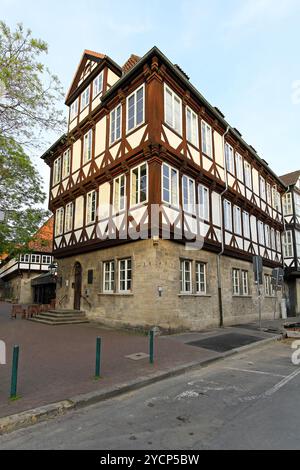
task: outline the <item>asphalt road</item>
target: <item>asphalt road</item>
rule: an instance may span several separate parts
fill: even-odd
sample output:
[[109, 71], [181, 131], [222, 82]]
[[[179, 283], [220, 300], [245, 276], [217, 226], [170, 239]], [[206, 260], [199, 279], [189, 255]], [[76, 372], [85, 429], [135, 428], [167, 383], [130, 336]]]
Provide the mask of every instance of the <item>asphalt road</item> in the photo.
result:
[[291, 363], [291, 343], [272, 343], [272, 344], [239, 354], [210, 366], [148, 387], [143, 389], [69, 414], [63, 417], [0, 437], [0, 449], [96, 449], [100, 450], [125, 449], [199, 450], [206, 449], [300, 449], [300, 367]]

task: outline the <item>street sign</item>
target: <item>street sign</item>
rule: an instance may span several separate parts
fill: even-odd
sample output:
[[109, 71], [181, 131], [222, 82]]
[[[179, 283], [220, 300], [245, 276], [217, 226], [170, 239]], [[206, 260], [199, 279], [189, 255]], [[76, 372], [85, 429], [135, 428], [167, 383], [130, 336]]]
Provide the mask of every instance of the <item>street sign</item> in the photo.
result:
[[254, 273], [255, 283], [259, 285], [263, 285], [263, 260], [261, 256], [254, 256], [253, 259], [253, 269]]

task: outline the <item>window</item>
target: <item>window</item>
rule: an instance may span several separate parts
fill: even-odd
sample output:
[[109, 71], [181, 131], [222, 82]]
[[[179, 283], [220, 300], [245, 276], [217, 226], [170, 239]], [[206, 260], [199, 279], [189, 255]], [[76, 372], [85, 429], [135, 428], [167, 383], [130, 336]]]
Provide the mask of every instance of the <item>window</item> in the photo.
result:
[[296, 257], [299, 258], [300, 256], [300, 231], [296, 230], [295, 232], [296, 244]]
[[229, 201], [225, 200], [224, 201], [224, 224], [225, 230], [232, 231], [232, 213], [231, 204]]
[[295, 192], [294, 193], [295, 210], [295, 215], [299, 217], [300, 217], [300, 195]]
[[43, 255], [42, 258], [42, 263], [45, 264], [50, 265], [51, 263], [51, 256], [45, 255]]
[[238, 179], [242, 182], [244, 182], [243, 164], [243, 160], [242, 156], [238, 153], [237, 152], [235, 156], [236, 160], [236, 175]]
[[54, 185], [58, 184], [61, 179], [61, 157], [59, 157], [54, 161], [53, 170], [53, 185]]
[[70, 109], [70, 121], [72, 121], [76, 116], [77, 118], [78, 112], [78, 98], [71, 104]]
[[110, 144], [112, 144], [121, 138], [121, 105], [120, 103], [110, 114]]
[[260, 245], [265, 245], [264, 227], [264, 225], [262, 221], [258, 221], [258, 236]]
[[271, 228], [271, 246], [272, 250], [276, 250], [276, 242], [275, 229], [273, 228]]
[[278, 231], [276, 231], [276, 242], [277, 252], [281, 253], [282, 249], [281, 248], [281, 233]]
[[209, 216], [209, 211], [210, 207], [209, 202], [209, 189], [203, 185], [199, 184], [198, 187], [199, 211], [199, 215], [202, 220], [209, 221], [210, 217]]
[[182, 193], [183, 207], [184, 211], [191, 213], [195, 213], [195, 181], [192, 179], [184, 175], [182, 178]]
[[87, 282], [89, 285], [93, 284], [93, 270], [88, 270], [87, 275]]
[[241, 271], [242, 281], [241, 285], [242, 289], [242, 295], [248, 296], [249, 294], [249, 278], [248, 271], [243, 270]]
[[272, 205], [272, 194], [271, 187], [270, 183], [267, 183], [266, 188], [266, 192], [267, 202], [271, 207]]
[[272, 282], [272, 276], [265, 273], [264, 278], [265, 296], [273, 296], [274, 294], [274, 288]]
[[81, 95], [81, 104], [80, 109], [81, 111], [85, 109], [88, 106], [90, 98], [90, 86], [88, 86], [83, 92]]
[[202, 152], [209, 157], [212, 158], [212, 130], [210, 126], [204, 121], [203, 120], [201, 124], [202, 140]]
[[207, 289], [206, 284], [206, 263], [196, 262], [196, 293], [199, 294], [206, 294]]
[[125, 202], [126, 198], [125, 187], [125, 175], [122, 175], [114, 179], [114, 201], [113, 203], [115, 212], [119, 212], [125, 209]]
[[232, 272], [232, 283], [233, 295], [240, 295], [240, 270], [238, 269], [233, 269]]
[[96, 191], [92, 191], [87, 194], [87, 201], [86, 218], [86, 222], [87, 224], [95, 222], [96, 216]]
[[199, 145], [198, 124], [198, 118], [197, 114], [188, 107], [186, 109], [186, 128], [187, 140], [195, 146], [198, 147]]
[[148, 174], [147, 165], [148, 164], [144, 163], [131, 171], [131, 205], [137, 205], [147, 201], [148, 195]]
[[58, 236], [62, 234], [63, 232], [63, 226], [64, 212], [64, 208], [62, 207], [56, 210], [55, 229], [55, 235]]
[[103, 263], [103, 291], [106, 292], [114, 292], [115, 288], [115, 262], [113, 261], [108, 261]]
[[163, 201], [169, 204], [177, 207], [179, 203], [178, 198], [178, 171], [175, 169], [164, 163], [162, 166], [162, 192], [163, 198], [162, 196]]
[[69, 175], [70, 171], [70, 149], [68, 149], [64, 152], [63, 157], [62, 174], [62, 178], [66, 178]]
[[31, 257], [31, 261], [32, 263], [36, 263], [36, 264], [40, 263], [40, 255], [32, 254]]
[[139, 88], [127, 98], [127, 132], [135, 128], [140, 125], [144, 122], [144, 85]]
[[277, 187], [275, 186], [273, 186], [272, 191], [273, 207], [276, 211], [280, 212], [281, 210], [281, 206], [280, 195], [277, 190]]
[[65, 212], [66, 210], [65, 217], [65, 232], [68, 232], [72, 230], [73, 226], [73, 202], [66, 204], [66, 207]]
[[265, 225], [265, 238], [266, 246], [269, 248], [271, 248], [271, 231], [269, 226], [267, 225]]
[[233, 153], [233, 149], [227, 142], [225, 145], [225, 159], [227, 171], [233, 175], [235, 174], [234, 162]]
[[240, 207], [235, 206], [233, 207], [234, 223], [234, 232], [238, 235], [242, 235], [241, 215], [241, 211]]
[[252, 238], [251, 237], [250, 226], [250, 216], [248, 212], [243, 211], [243, 223], [244, 237], [248, 239]]
[[181, 292], [184, 293], [192, 293], [192, 262], [188, 260], [182, 260], [180, 264], [181, 285]]
[[83, 162], [86, 163], [91, 160], [92, 156], [92, 129], [91, 129], [84, 135], [83, 148]]
[[283, 213], [285, 216], [292, 215], [293, 213], [292, 192], [285, 194], [283, 197]]
[[246, 183], [247, 188], [252, 189], [252, 169], [250, 163], [244, 161], [245, 180], [245, 185]]
[[20, 257], [20, 262], [22, 262], [29, 263], [30, 259], [30, 255], [28, 254], [21, 254]]
[[266, 188], [265, 179], [261, 176], [259, 177], [260, 185], [260, 197], [264, 200], [266, 200]]
[[132, 271], [131, 260], [129, 257], [128, 259], [124, 259], [119, 261], [119, 291], [122, 292], [127, 292], [131, 290]]
[[177, 132], [181, 135], [182, 133], [182, 101], [170, 88], [165, 85], [165, 122]]
[[102, 94], [103, 86], [103, 72], [102, 72], [94, 79], [93, 84], [93, 98], [94, 98], [100, 94], [101, 92]]
[[284, 257], [287, 258], [293, 258], [294, 254], [293, 245], [293, 235], [291, 230], [284, 232], [282, 241], [283, 243], [283, 249]]

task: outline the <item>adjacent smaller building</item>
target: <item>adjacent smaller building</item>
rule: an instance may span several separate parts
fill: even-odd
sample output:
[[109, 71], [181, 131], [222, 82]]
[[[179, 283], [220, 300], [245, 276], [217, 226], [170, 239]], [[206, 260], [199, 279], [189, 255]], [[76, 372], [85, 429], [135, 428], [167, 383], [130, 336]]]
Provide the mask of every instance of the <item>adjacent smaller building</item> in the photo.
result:
[[300, 314], [300, 170], [281, 176], [281, 178], [288, 187], [287, 193], [283, 196], [283, 210], [285, 226], [285, 231], [283, 235], [283, 251], [284, 261], [287, 292], [287, 300], [288, 316], [295, 316]]
[[[28, 253], [23, 253], [13, 258], [7, 255], [3, 257], [0, 269], [0, 298], [10, 300], [19, 303], [48, 303], [51, 299], [55, 298], [55, 283], [53, 279], [48, 273], [50, 264], [53, 263], [52, 249], [53, 227], [53, 217], [51, 217], [38, 231], [28, 246]], [[48, 277], [43, 277], [41, 284], [38, 280], [41, 274], [48, 274]]]

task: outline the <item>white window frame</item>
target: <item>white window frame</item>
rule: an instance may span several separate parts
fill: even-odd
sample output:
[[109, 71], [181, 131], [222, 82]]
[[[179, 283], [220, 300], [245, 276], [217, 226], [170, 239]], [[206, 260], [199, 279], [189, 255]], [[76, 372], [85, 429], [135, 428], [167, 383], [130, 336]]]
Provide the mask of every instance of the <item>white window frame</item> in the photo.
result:
[[41, 260], [41, 258], [39, 254], [31, 254], [31, 258], [30, 262], [33, 264], [40, 264]]
[[[93, 99], [100, 95], [102, 95], [103, 91], [103, 71], [101, 71], [95, 78], [93, 81], [93, 93], [92, 97]], [[99, 83], [101, 84], [101, 88], [99, 87]]]
[[271, 249], [276, 251], [276, 237], [275, 230], [272, 226], [271, 231]]
[[[192, 273], [192, 262], [193, 261], [184, 259], [186, 260], [181, 259], [180, 262], [180, 286], [181, 284], [180, 290], [181, 294], [192, 294], [193, 290]], [[189, 279], [187, 279], [187, 272], [189, 275]], [[189, 283], [189, 287], [187, 290], [187, 283]], [[185, 268], [188, 266], [188, 269]]]
[[69, 148], [63, 153], [62, 160], [62, 179], [63, 179], [69, 176], [70, 174], [71, 153], [71, 152], [70, 148]]
[[55, 215], [55, 236], [59, 236], [63, 234], [64, 224], [64, 209], [65, 208], [61, 207], [57, 209]]
[[[117, 213], [122, 211], [126, 209], [126, 176], [127, 175], [123, 174], [114, 179], [113, 182], [113, 202], [114, 212]], [[121, 192], [122, 188], [124, 193], [122, 197]]]
[[267, 248], [271, 248], [271, 243], [272, 245], [271, 238], [271, 229], [269, 225], [265, 224], [265, 243]]
[[259, 174], [259, 180], [260, 194], [261, 200], [262, 198], [265, 202], [266, 200], [266, 182], [264, 178], [260, 175]]
[[[182, 198], [183, 210], [188, 213], [191, 214], [195, 214], [196, 212], [195, 201], [196, 201], [195, 196], [195, 180], [186, 175], [182, 175]], [[185, 194], [185, 182], [187, 183], [186, 186], [187, 194]], [[185, 196], [187, 196], [187, 203], [185, 200]]]
[[[103, 264], [103, 292], [108, 293], [113, 293], [115, 290], [115, 262], [114, 260], [110, 260], [108, 261], [104, 261]], [[106, 285], [108, 283], [109, 288], [107, 290]], [[108, 274], [108, 281], [106, 278], [106, 274]]]
[[[122, 104], [118, 104], [110, 113], [110, 145], [114, 144], [120, 140], [122, 136]], [[120, 110], [120, 114], [118, 118], [118, 110]], [[118, 120], [119, 122], [119, 127], [118, 124]]]
[[250, 215], [248, 212], [244, 211], [243, 212], [243, 229], [244, 233], [243, 234], [245, 238], [250, 239], [251, 239], [251, 228], [250, 219]]
[[240, 296], [241, 291], [240, 286], [241, 279], [240, 278], [240, 269], [233, 268], [232, 271], [232, 290], [233, 296]]
[[[132, 259], [130, 258], [126, 258], [118, 260], [118, 281], [119, 279], [118, 286], [119, 292], [125, 293], [133, 291], [132, 290]], [[121, 272], [125, 272], [125, 278], [121, 280]], [[125, 282], [125, 289], [121, 289], [121, 282]], [[122, 262], [123, 263], [125, 263], [125, 269], [121, 269]], [[128, 266], [130, 262], [130, 267], [128, 267]], [[130, 277], [129, 275], [130, 272]]]
[[90, 162], [92, 160], [93, 140], [93, 130], [91, 129], [84, 135], [83, 140], [83, 164]]
[[70, 106], [70, 122], [72, 122], [78, 115], [78, 98], [76, 98], [76, 99]]
[[[139, 206], [140, 204], [144, 204], [148, 202], [148, 164], [145, 162], [131, 169], [130, 178], [130, 195], [131, 207]], [[146, 168], [146, 199], [143, 201], [141, 201], [141, 168], [145, 166]], [[138, 188], [138, 192], [137, 190], [133, 191], [133, 174], [135, 170], [138, 170], [138, 174], [135, 183]], [[138, 197], [136, 200], [136, 193], [138, 193]]]
[[[161, 181], [162, 189], [161, 187], [162, 195], [162, 201], [167, 204], [174, 207], [179, 207], [179, 174], [178, 170], [164, 162], [161, 167]], [[165, 198], [165, 190], [168, 194], [169, 199]], [[168, 173], [166, 175], [164, 170]], [[175, 178], [175, 184], [174, 181], [174, 176]]]
[[249, 274], [247, 270], [242, 270], [241, 273], [241, 291], [243, 296], [249, 296]]
[[270, 183], [267, 182], [266, 185], [266, 196], [267, 204], [271, 206], [272, 206], [272, 191]]
[[266, 241], [265, 240], [265, 232], [264, 223], [261, 221], [259, 220], [257, 221], [258, 225], [258, 241], [261, 246], [265, 246]]
[[65, 233], [71, 231], [73, 228], [73, 220], [74, 208], [74, 204], [75, 203], [71, 202], [67, 204], [65, 208]]
[[52, 186], [54, 186], [58, 184], [61, 180], [61, 156], [60, 156], [54, 161], [53, 166], [53, 179]]
[[293, 258], [294, 256], [293, 236], [292, 230], [287, 230], [289, 231], [284, 232], [282, 238], [283, 248], [284, 258]]
[[[137, 88], [134, 92], [129, 95], [126, 100], [126, 133], [132, 132], [132, 131], [141, 126], [145, 123], [145, 84], [142, 84], [141, 86]], [[142, 96], [143, 104], [143, 117], [141, 122], [137, 123], [137, 95], [140, 90], [144, 91], [143, 92]], [[129, 101], [133, 96], [134, 98], [134, 125], [129, 130]]]
[[49, 255], [42, 255], [42, 264], [50, 265], [52, 260], [52, 257]]
[[90, 85], [81, 93], [80, 106], [80, 112], [81, 112], [89, 106], [90, 100]]
[[209, 221], [210, 219], [210, 195], [209, 188], [203, 185], [204, 184], [199, 184], [198, 187], [198, 197], [199, 215], [200, 219], [204, 220], [205, 221]]
[[224, 226], [225, 230], [232, 232], [233, 230], [232, 208], [232, 206], [231, 202], [225, 199], [224, 199], [223, 203], [224, 221]]
[[242, 212], [240, 207], [235, 205], [233, 207], [233, 211], [234, 229], [234, 233], [241, 236], [242, 234]]
[[207, 264], [200, 261], [196, 261], [196, 293], [202, 295], [206, 295], [207, 293]]
[[186, 135], [187, 141], [193, 145], [198, 148], [199, 146], [199, 127], [198, 116], [190, 107], [186, 106]]
[[20, 259], [19, 261], [23, 263], [29, 263], [30, 261], [30, 255], [28, 254], [22, 254], [20, 255]]
[[[165, 123], [178, 133], [180, 135], [182, 135], [182, 101], [180, 97], [169, 87], [165, 83], [164, 88], [164, 119]], [[168, 120], [167, 111], [167, 94], [169, 93], [171, 100], [171, 116], [172, 114], [171, 120]], [[178, 106], [179, 111], [179, 115], [176, 114], [177, 107]], [[177, 106], [175, 105], [177, 102]]]
[[86, 225], [93, 224], [96, 220], [97, 197], [97, 195], [96, 190], [91, 190], [93, 191], [88, 192], [86, 196]]
[[245, 160], [244, 159], [244, 164], [245, 180], [245, 184], [248, 189], [252, 190], [253, 185], [252, 180], [252, 167], [250, 163]]
[[213, 158], [213, 133], [212, 128], [206, 121], [202, 120], [201, 121], [201, 128], [202, 148], [202, 153], [209, 157], [209, 158]]
[[236, 167], [236, 176], [239, 181], [243, 183], [244, 183], [244, 172], [243, 157], [237, 152], [235, 153]]
[[232, 175], [235, 175], [235, 171], [234, 154], [233, 148], [230, 144], [226, 142], [225, 145], [225, 157], [226, 171]]
[[290, 192], [286, 194], [285, 194], [282, 199], [283, 203], [283, 215], [286, 216], [293, 215], [293, 202], [292, 193]]

